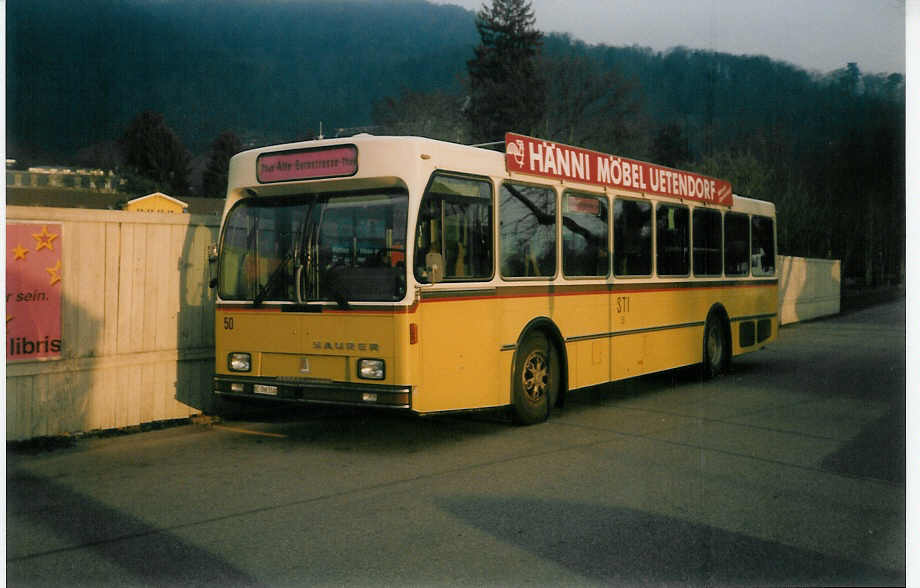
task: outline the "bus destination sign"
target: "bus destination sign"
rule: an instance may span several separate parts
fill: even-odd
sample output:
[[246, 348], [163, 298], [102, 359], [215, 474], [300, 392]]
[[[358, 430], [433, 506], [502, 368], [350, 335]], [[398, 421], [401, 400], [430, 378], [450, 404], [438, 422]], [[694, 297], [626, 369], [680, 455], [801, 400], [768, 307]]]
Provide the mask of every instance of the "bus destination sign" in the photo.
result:
[[257, 180], [262, 183], [350, 176], [357, 173], [357, 148], [353, 145], [306, 149], [262, 154], [257, 158]]
[[509, 172], [516, 172], [596, 185], [634, 190], [669, 197], [728, 206], [733, 205], [732, 188], [729, 182], [694, 173], [556, 143], [531, 137], [506, 133], [506, 167]]

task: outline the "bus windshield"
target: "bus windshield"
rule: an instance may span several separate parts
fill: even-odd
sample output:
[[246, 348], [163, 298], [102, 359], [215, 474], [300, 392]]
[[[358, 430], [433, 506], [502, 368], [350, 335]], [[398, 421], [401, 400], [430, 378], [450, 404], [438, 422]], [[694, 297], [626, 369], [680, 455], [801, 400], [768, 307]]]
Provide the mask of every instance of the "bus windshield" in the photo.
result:
[[219, 294], [224, 300], [279, 301], [302, 303], [316, 301], [334, 301], [344, 308], [351, 301], [398, 301], [404, 297], [406, 286], [405, 255], [408, 197], [404, 191], [317, 194], [264, 198], [250, 198], [240, 201], [227, 216], [219, 261]]

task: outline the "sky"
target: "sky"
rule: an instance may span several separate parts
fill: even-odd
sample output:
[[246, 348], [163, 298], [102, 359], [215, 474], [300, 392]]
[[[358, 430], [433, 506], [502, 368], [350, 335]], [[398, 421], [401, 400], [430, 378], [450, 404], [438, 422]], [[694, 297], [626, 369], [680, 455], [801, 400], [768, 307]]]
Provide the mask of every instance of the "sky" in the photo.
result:
[[[544, 32], [564, 32], [590, 44], [602, 43], [613, 46], [636, 45], [648, 47], [659, 51], [678, 46], [743, 55], [763, 55], [796, 65], [810, 71], [827, 72], [844, 67], [850, 62], [856, 62], [863, 73], [905, 73], [905, 0], [532, 0], [538, 29]], [[428, 0], [440, 4], [455, 4], [474, 11], [490, 0]]]

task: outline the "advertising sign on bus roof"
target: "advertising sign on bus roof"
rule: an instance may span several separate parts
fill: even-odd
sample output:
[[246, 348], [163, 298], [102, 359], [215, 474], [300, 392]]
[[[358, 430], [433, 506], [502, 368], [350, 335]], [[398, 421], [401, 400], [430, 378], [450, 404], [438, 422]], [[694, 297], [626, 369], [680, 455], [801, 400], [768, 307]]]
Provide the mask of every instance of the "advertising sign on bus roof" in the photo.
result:
[[516, 172], [596, 185], [633, 190], [662, 196], [728, 206], [733, 204], [732, 187], [729, 182], [690, 172], [575, 147], [512, 133], [506, 133], [506, 167], [509, 172]]

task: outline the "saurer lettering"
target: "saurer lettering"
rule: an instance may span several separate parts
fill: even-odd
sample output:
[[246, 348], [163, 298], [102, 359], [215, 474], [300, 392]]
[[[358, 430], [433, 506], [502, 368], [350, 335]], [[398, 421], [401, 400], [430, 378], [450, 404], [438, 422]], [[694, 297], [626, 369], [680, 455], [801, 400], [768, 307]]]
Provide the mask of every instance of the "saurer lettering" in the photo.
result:
[[379, 351], [379, 344], [375, 343], [343, 342], [344, 341], [313, 341], [312, 346], [314, 350], [331, 351]]

